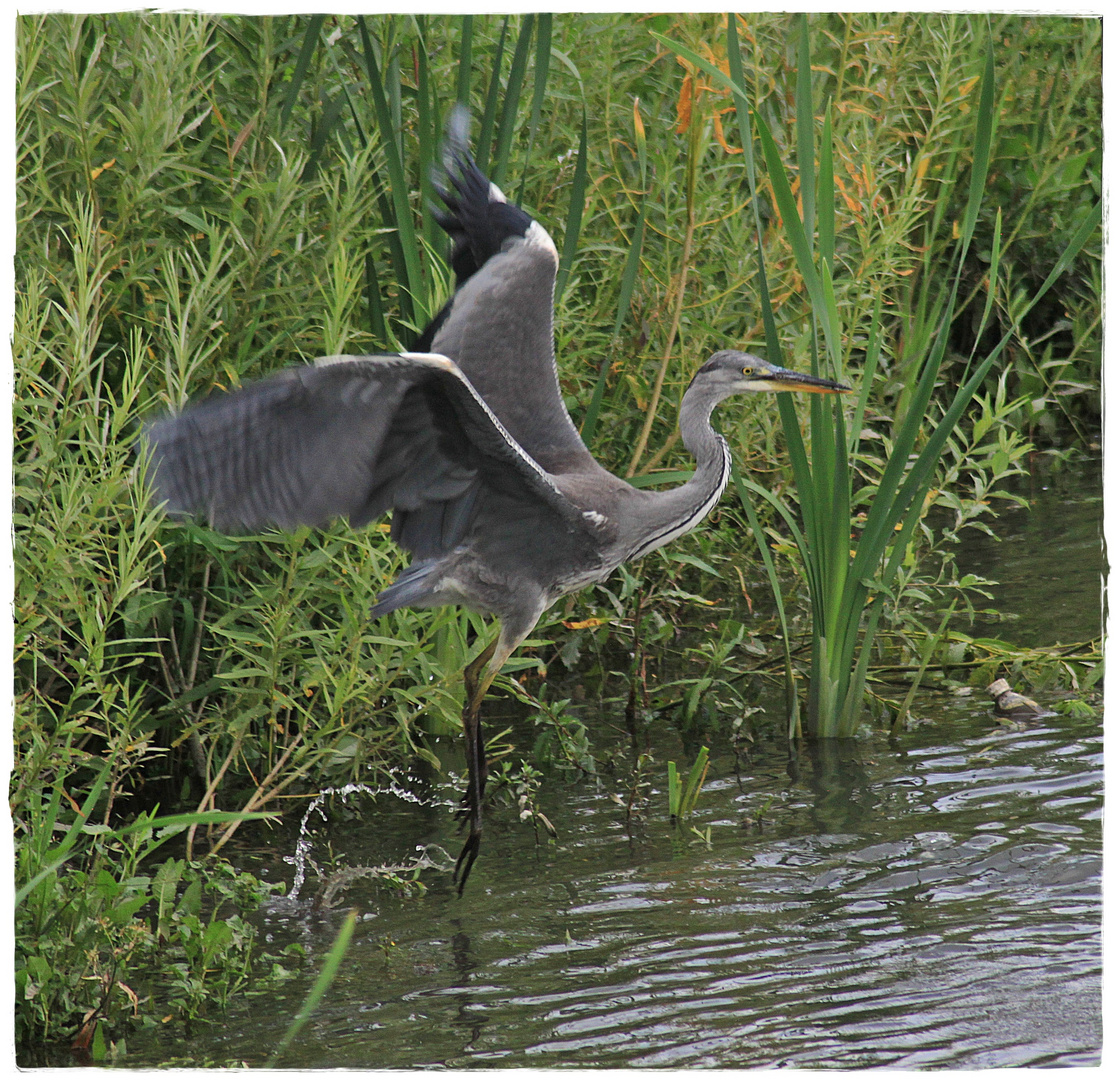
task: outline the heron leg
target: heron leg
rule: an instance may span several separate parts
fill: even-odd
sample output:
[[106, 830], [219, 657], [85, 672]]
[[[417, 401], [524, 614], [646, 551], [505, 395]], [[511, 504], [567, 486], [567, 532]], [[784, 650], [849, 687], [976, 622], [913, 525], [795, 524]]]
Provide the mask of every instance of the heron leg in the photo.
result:
[[494, 679], [511, 655], [536, 624], [546, 605], [546, 596], [540, 593], [521, 596], [515, 608], [500, 614], [500, 632], [493, 642], [464, 669], [465, 699], [463, 726], [469, 775], [464, 810], [469, 826], [469, 835], [456, 864], [453, 878], [461, 895], [479, 850], [482, 830], [482, 805], [486, 775], [485, 751], [480, 720], [482, 702]]
[[479, 850], [482, 830], [482, 807], [487, 771], [480, 715], [483, 698], [511, 650], [504, 654], [493, 667], [493, 662], [500, 640], [498, 636], [464, 669], [465, 701], [462, 718], [468, 774], [464, 813], [469, 825], [469, 835], [456, 863], [453, 878], [461, 895]]

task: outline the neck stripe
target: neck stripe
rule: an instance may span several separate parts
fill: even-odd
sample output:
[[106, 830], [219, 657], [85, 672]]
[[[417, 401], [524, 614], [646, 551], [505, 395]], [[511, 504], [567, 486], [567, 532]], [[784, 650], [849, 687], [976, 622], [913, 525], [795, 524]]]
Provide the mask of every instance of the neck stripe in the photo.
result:
[[636, 559], [682, 535], [696, 527], [710, 512], [719, 500], [727, 485], [731, 470], [732, 460], [728, 445], [724, 439], [719, 436], [721, 459], [717, 478], [710, 492], [699, 505], [682, 517], [645, 540], [627, 558]]

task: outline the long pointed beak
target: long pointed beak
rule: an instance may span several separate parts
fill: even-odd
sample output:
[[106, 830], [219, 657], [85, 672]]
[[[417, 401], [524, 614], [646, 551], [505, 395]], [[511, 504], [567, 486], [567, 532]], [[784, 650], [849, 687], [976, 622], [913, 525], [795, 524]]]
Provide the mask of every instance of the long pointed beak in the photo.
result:
[[816, 393], [852, 393], [851, 388], [838, 382], [782, 368], [775, 368], [765, 375], [763, 381], [768, 384], [767, 388], [773, 391], [800, 391]]

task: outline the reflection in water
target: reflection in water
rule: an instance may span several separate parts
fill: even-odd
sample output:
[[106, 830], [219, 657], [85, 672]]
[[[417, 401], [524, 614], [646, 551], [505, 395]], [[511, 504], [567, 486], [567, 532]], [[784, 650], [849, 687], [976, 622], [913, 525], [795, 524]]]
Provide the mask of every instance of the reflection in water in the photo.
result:
[[[711, 845], [684, 842], [653, 808], [636, 840], [626, 835], [623, 813], [599, 786], [551, 786], [545, 811], [561, 831], [559, 846], [536, 848], [530, 828], [517, 828], [510, 814], [492, 814], [487, 857], [464, 900], [437, 878], [425, 898], [403, 901], [382, 892], [349, 895], [378, 911], [346, 958], [347, 969], [286, 1067], [553, 1066], [749, 1067], [1090, 1065], [1097, 1062], [1100, 1043], [1100, 739], [1095, 722], [1053, 721], [1026, 730], [995, 729], [981, 712], [943, 720], [972, 733], [945, 743], [942, 731], [804, 748], [797, 778], [787, 781], [785, 747], [759, 746], [748, 776], [733, 777], [727, 752], [699, 802], [695, 824], [710, 827]], [[447, 842], [454, 823], [448, 806], [437, 839], [402, 806], [377, 805], [362, 828], [344, 827], [351, 861], [400, 860], [404, 843]], [[198, 1032], [190, 1048], [218, 1060], [259, 1061], [281, 1028], [274, 999], [263, 1013], [234, 1015], [218, 1030]], [[164, 1060], [175, 1048], [130, 1044], [130, 1064]], [[290, 989], [278, 1015], [293, 1013], [317, 967], [311, 963], [305, 981]], [[276, 936], [301, 924], [274, 914], [267, 927]], [[319, 929], [318, 953], [332, 944], [333, 927]], [[762, 827], [747, 824], [775, 794]]]
[[478, 963], [473, 956], [468, 935], [460, 930], [460, 920], [450, 919], [451, 925], [458, 929], [452, 936], [450, 943], [454, 966], [458, 976], [454, 985], [463, 989], [455, 995], [458, 1005], [455, 1021], [456, 1028], [464, 1039], [462, 1050], [467, 1053], [475, 1046], [480, 1036], [484, 1022], [484, 1017], [477, 1013], [471, 987], [472, 972], [478, 967]]
[[1101, 533], [1101, 462], [1093, 462], [1076, 471], [1054, 476], [1044, 467], [1019, 486], [1019, 492], [1027, 498], [1031, 507], [1002, 510], [994, 526], [996, 537], [968, 529], [958, 557], [959, 572], [989, 576], [999, 583], [992, 590], [992, 609], [1012, 613], [1006, 622], [980, 618], [974, 628], [975, 636], [1001, 637], [1020, 647], [1038, 647], [1096, 639], [1102, 632], [1102, 583], [1107, 567]]
[[830, 738], [806, 741], [798, 751], [798, 756], [806, 759], [810, 765], [802, 778], [815, 796], [812, 819], [820, 832], [856, 831], [867, 817], [872, 815], [878, 799], [862, 762], [865, 745], [855, 740]]

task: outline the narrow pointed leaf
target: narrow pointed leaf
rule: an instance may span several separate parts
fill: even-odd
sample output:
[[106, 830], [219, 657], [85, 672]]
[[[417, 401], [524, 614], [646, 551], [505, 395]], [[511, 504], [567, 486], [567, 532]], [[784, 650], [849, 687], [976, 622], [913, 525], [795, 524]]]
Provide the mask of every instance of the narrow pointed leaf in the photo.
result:
[[429, 317], [426, 286], [409, 198], [409, 187], [405, 173], [386, 93], [375, 51], [363, 17], [357, 16], [358, 25], [361, 32], [372, 97], [379, 127], [388, 175], [391, 206], [390, 218], [385, 221], [386, 226], [394, 228], [405, 273], [399, 283], [409, 299], [410, 315], [415, 323], [425, 323]]
[[456, 92], [456, 101], [468, 108], [470, 103], [470, 89], [472, 54], [472, 41], [473, 15], [462, 15], [461, 23], [459, 53], [458, 58], [458, 74]]
[[326, 17], [324, 14], [316, 14], [309, 17], [302, 44], [279, 116], [279, 131], [283, 130], [290, 116], [303, 84]]
[[[530, 161], [539, 126], [548, 78], [550, 61], [553, 17], [551, 13], [541, 13], [537, 16], [536, 47], [533, 80], [533, 93], [525, 161]], [[518, 195], [517, 202], [523, 203], [526, 187], [527, 172], [525, 168]]]
[[504, 184], [524, 79], [529, 55], [531, 39], [535, 18], [530, 12], [523, 17], [506, 86], [499, 124], [496, 133], [496, 142], [491, 165], [490, 177], [498, 187]]
[[579, 140], [578, 156], [571, 188], [571, 195], [559, 267], [556, 279], [555, 292], [555, 300], [556, 306], [562, 296], [577, 247], [584, 210], [588, 174], [587, 151], [587, 121], [585, 109], [583, 107]]
[[749, 525], [763, 561], [776, 606], [781, 629], [785, 666], [785, 689], [788, 714], [788, 738], [794, 738], [799, 727], [799, 713], [794, 670], [792, 659], [789, 628], [783, 601], [782, 589], [764, 532], [748, 494], [748, 490], [738, 470], [734, 468], [732, 479], [739, 498], [744, 508]]
[[354, 933], [357, 919], [357, 909], [351, 909], [337, 935], [334, 943], [326, 957], [319, 975], [299, 1010], [280, 1039], [268, 1062], [270, 1067], [274, 1067], [305, 1026], [335, 980], [342, 961], [347, 952]]
[[826, 106], [819, 152], [819, 172], [817, 198], [818, 246], [820, 257], [833, 274], [835, 259], [835, 188], [833, 170], [832, 124], [830, 105]]
[[498, 45], [492, 60], [484, 107], [474, 152], [474, 157], [481, 171], [488, 174], [489, 170], [490, 155], [498, 101], [500, 94], [503, 57], [509, 24], [509, 17], [505, 16], [503, 20]]
[[799, 15], [799, 35], [797, 55], [796, 100], [796, 131], [797, 151], [796, 155], [799, 174], [803, 225], [808, 239], [814, 233], [815, 197], [814, 121], [810, 58], [808, 18], [806, 12]]

